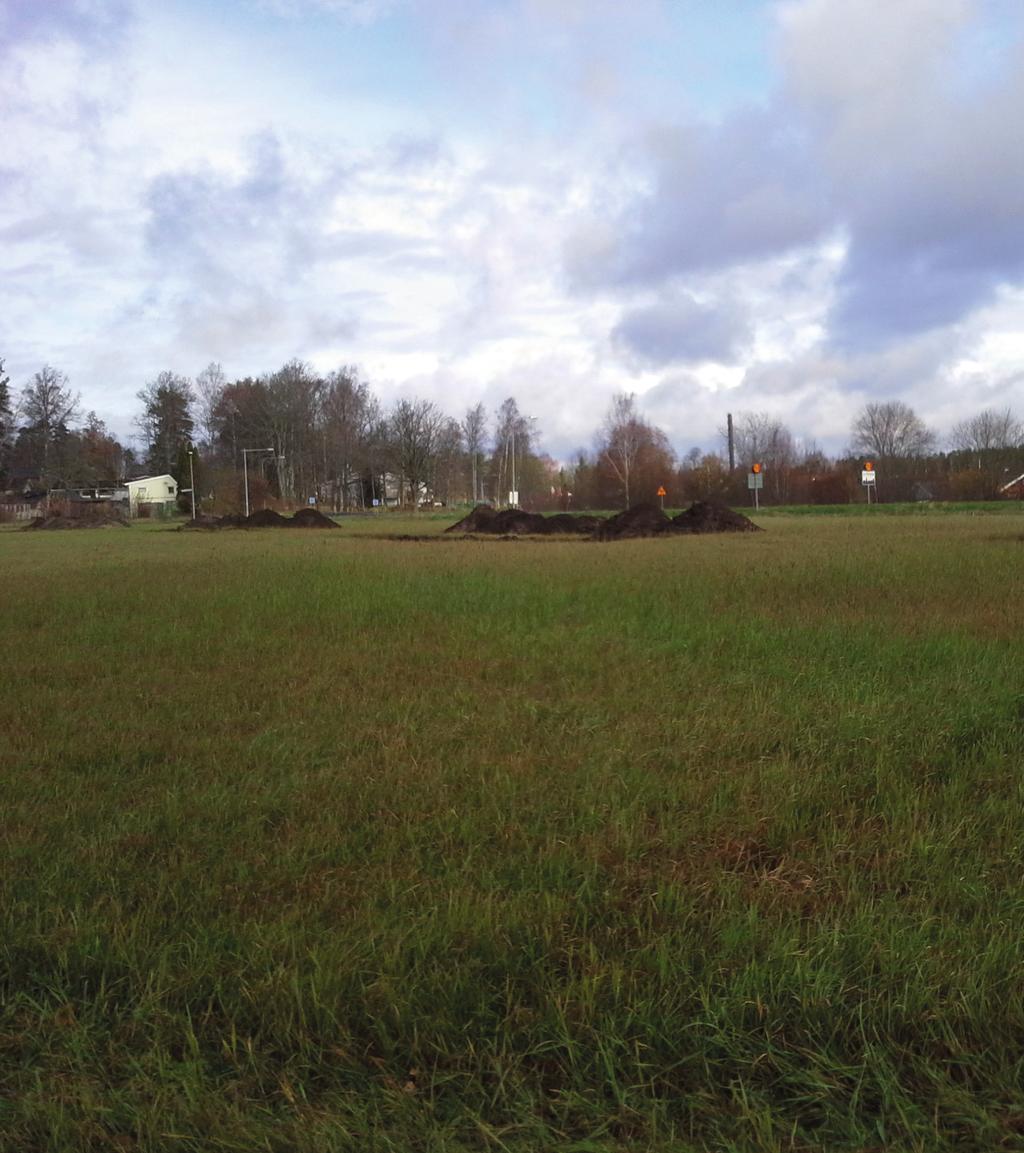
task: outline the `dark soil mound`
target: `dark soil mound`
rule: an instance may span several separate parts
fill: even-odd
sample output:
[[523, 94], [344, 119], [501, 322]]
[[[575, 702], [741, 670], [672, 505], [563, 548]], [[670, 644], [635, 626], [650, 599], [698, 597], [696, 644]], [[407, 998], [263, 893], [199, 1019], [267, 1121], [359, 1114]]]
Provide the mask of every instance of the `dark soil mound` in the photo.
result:
[[333, 529], [339, 527], [335, 522], [314, 508], [308, 507], [300, 510], [291, 517], [285, 517], [274, 510], [264, 509], [252, 513], [249, 517], [239, 514], [229, 514], [219, 517], [203, 515], [181, 526], [183, 531], [249, 528], [326, 528]]
[[478, 505], [464, 518], [444, 531], [448, 533], [457, 533], [489, 532], [494, 531], [490, 526], [498, 514], [490, 505]]
[[603, 522], [602, 518], [594, 516], [584, 515], [577, 516], [567, 513], [559, 513], [547, 519], [547, 532], [555, 534], [587, 535], [595, 531]]
[[549, 531], [547, 518], [539, 514], [530, 513], [519, 509], [506, 509], [497, 514], [492, 523], [493, 527], [486, 531], [504, 535], [546, 535]]
[[216, 530], [226, 526], [222, 523], [224, 518], [220, 518], [205, 514], [202, 514], [180, 526], [179, 531]]
[[103, 516], [71, 517], [56, 515], [44, 517], [36, 517], [23, 526], [22, 531], [76, 529], [123, 528], [129, 528], [130, 524], [127, 519], [114, 515]]
[[697, 501], [689, 509], [672, 518], [671, 527], [673, 532], [692, 533], [745, 532], [762, 531], [759, 527], [742, 514], [716, 502]]
[[337, 523], [313, 507], [306, 507], [296, 512], [289, 523], [294, 527], [320, 529], [318, 528], [335, 529], [339, 527]]
[[672, 523], [665, 513], [656, 505], [649, 503], [641, 503], [630, 508], [603, 522], [597, 529], [594, 535], [597, 540], [623, 539], [654, 536], [669, 531]]
[[561, 534], [588, 535], [605, 522], [598, 517], [560, 513], [550, 517], [515, 509], [495, 510], [491, 507], [482, 505], [474, 509], [467, 517], [448, 528], [446, 533], [472, 533], [494, 535], [542, 535]]
[[258, 528], [269, 527], [286, 527], [290, 522], [274, 509], [262, 509], [250, 514], [244, 522], [245, 526]]

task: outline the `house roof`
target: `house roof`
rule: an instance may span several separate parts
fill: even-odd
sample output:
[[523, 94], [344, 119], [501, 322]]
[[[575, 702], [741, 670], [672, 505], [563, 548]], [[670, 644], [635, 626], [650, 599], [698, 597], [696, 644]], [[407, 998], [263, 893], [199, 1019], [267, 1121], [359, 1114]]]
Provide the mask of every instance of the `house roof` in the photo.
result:
[[132, 478], [125, 482], [126, 485], [132, 485], [141, 483], [147, 481], [171, 481], [175, 483], [174, 478], [171, 474], [157, 474], [153, 475], [149, 475]]

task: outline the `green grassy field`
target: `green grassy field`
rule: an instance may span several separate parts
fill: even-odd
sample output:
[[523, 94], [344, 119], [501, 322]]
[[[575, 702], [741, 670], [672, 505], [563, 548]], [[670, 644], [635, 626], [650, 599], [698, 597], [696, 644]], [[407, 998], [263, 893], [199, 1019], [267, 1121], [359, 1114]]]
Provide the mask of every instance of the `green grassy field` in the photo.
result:
[[[1024, 515], [994, 517], [766, 517], [764, 534], [629, 541], [380, 541], [372, 520], [331, 532], [176, 533], [159, 526], [72, 533], [0, 533], [0, 786], [0, 1150], [535, 1151], [1024, 1150], [1024, 599]], [[435, 534], [447, 522], [431, 518], [386, 526]]]

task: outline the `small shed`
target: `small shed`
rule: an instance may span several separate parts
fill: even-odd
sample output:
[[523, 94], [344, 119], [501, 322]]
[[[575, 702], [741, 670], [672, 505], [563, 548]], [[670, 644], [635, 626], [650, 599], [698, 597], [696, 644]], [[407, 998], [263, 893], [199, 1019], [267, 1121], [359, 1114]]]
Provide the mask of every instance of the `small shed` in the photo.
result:
[[178, 494], [178, 486], [175, 478], [167, 473], [156, 476], [145, 476], [130, 480], [124, 484], [127, 489], [131, 515], [137, 515], [140, 505], [175, 505]]

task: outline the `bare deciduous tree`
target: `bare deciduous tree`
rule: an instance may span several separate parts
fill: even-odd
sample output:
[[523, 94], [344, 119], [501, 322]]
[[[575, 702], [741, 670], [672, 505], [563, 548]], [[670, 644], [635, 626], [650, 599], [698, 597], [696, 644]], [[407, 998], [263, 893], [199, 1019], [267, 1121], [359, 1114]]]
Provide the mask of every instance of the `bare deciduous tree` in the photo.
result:
[[494, 491], [497, 498], [502, 501], [506, 492], [519, 488], [524, 474], [524, 466], [531, 455], [535, 432], [535, 420], [520, 413], [515, 397], [509, 397], [500, 406], [496, 418], [493, 464], [495, 478]]
[[934, 447], [935, 437], [911, 408], [901, 401], [869, 402], [855, 418], [851, 432], [851, 447], [854, 452], [886, 460], [912, 458], [927, 454]]
[[199, 427], [204, 444], [209, 446], [214, 444], [218, 431], [217, 409], [227, 384], [227, 379], [220, 364], [216, 362], [212, 362], [197, 375], [195, 381], [196, 407]]
[[734, 436], [735, 458], [738, 464], [748, 468], [755, 463], [763, 465], [766, 489], [776, 501], [788, 499], [790, 474], [796, 462], [797, 452], [793, 437], [789, 429], [778, 417], [766, 412], [739, 412], [734, 422]]
[[621, 496], [627, 508], [638, 495], [653, 501], [660, 487], [673, 484], [675, 475], [675, 455], [664, 433], [647, 422], [638, 412], [634, 395], [623, 393], [614, 397], [602, 427], [597, 452], [598, 472], [604, 494], [613, 501]]
[[24, 388], [20, 399], [19, 410], [22, 421], [22, 440], [32, 447], [33, 468], [48, 485], [55, 477], [60, 442], [67, 437], [69, 424], [76, 414], [79, 406], [79, 396], [70, 392], [67, 375], [49, 365], [44, 365]]
[[414, 506], [419, 504], [423, 485], [430, 475], [439, 437], [447, 419], [433, 403], [428, 401], [412, 401], [404, 399], [395, 404], [388, 421], [388, 438], [392, 459]]
[[486, 410], [481, 402], [467, 410], [462, 425], [462, 433], [470, 466], [472, 498], [474, 502], [482, 499], [482, 488], [480, 470], [481, 459], [484, 449], [486, 433]]
[[293, 500], [298, 492], [304, 497], [315, 492], [317, 485], [317, 454], [313, 431], [317, 424], [324, 390], [324, 381], [308, 363], [293, 359], [265, 380], [266, 413], [269, 436], [268, 445], [275, 449], [279, 493], [284, 500]]
[[621, 393], [614, 397], [603, 426], [600, 456], [608, 465], [622, 489], [625, 507], [629, 507], [631, 498], [631, 478], [644, 438], [644, 425], [637, 412], [635, 394]]
[[794, 441], [788, 427], [776, 417], [766, 412], [738, 413], [734, 423], [734, 440], [737, 462], [748, 467], [755, 462], [760, 462], [769, 470], [778, 472], [792, 465], [795, 457]]
[[968, 419], [957, 423], [952, 430], [950, 440], [953, 450], [980, 453], [992, 450], [1016, 448], [1024, 441], [1024, 427], [1010, 409], [1000, 410], [987, 409]]
[[380, 419], [379, 405], [366, 383], [361, 380], [356, 366], [346, 366], [327, 375], [321, 407], [323, 424], [324, 476], [330, 479], [334, 507], [348, 510], [352, 503], [352, 491], [361, 475], [370, 467], [372, 433]]
[[462, 425], [456, 420], [445, 417], [438, 431], [433, 462], [432, 488], [434, 499], [446, 505], [452, 504], [464, 490], [461, 477], [464, 473], [462, 452], [464, 443]]

